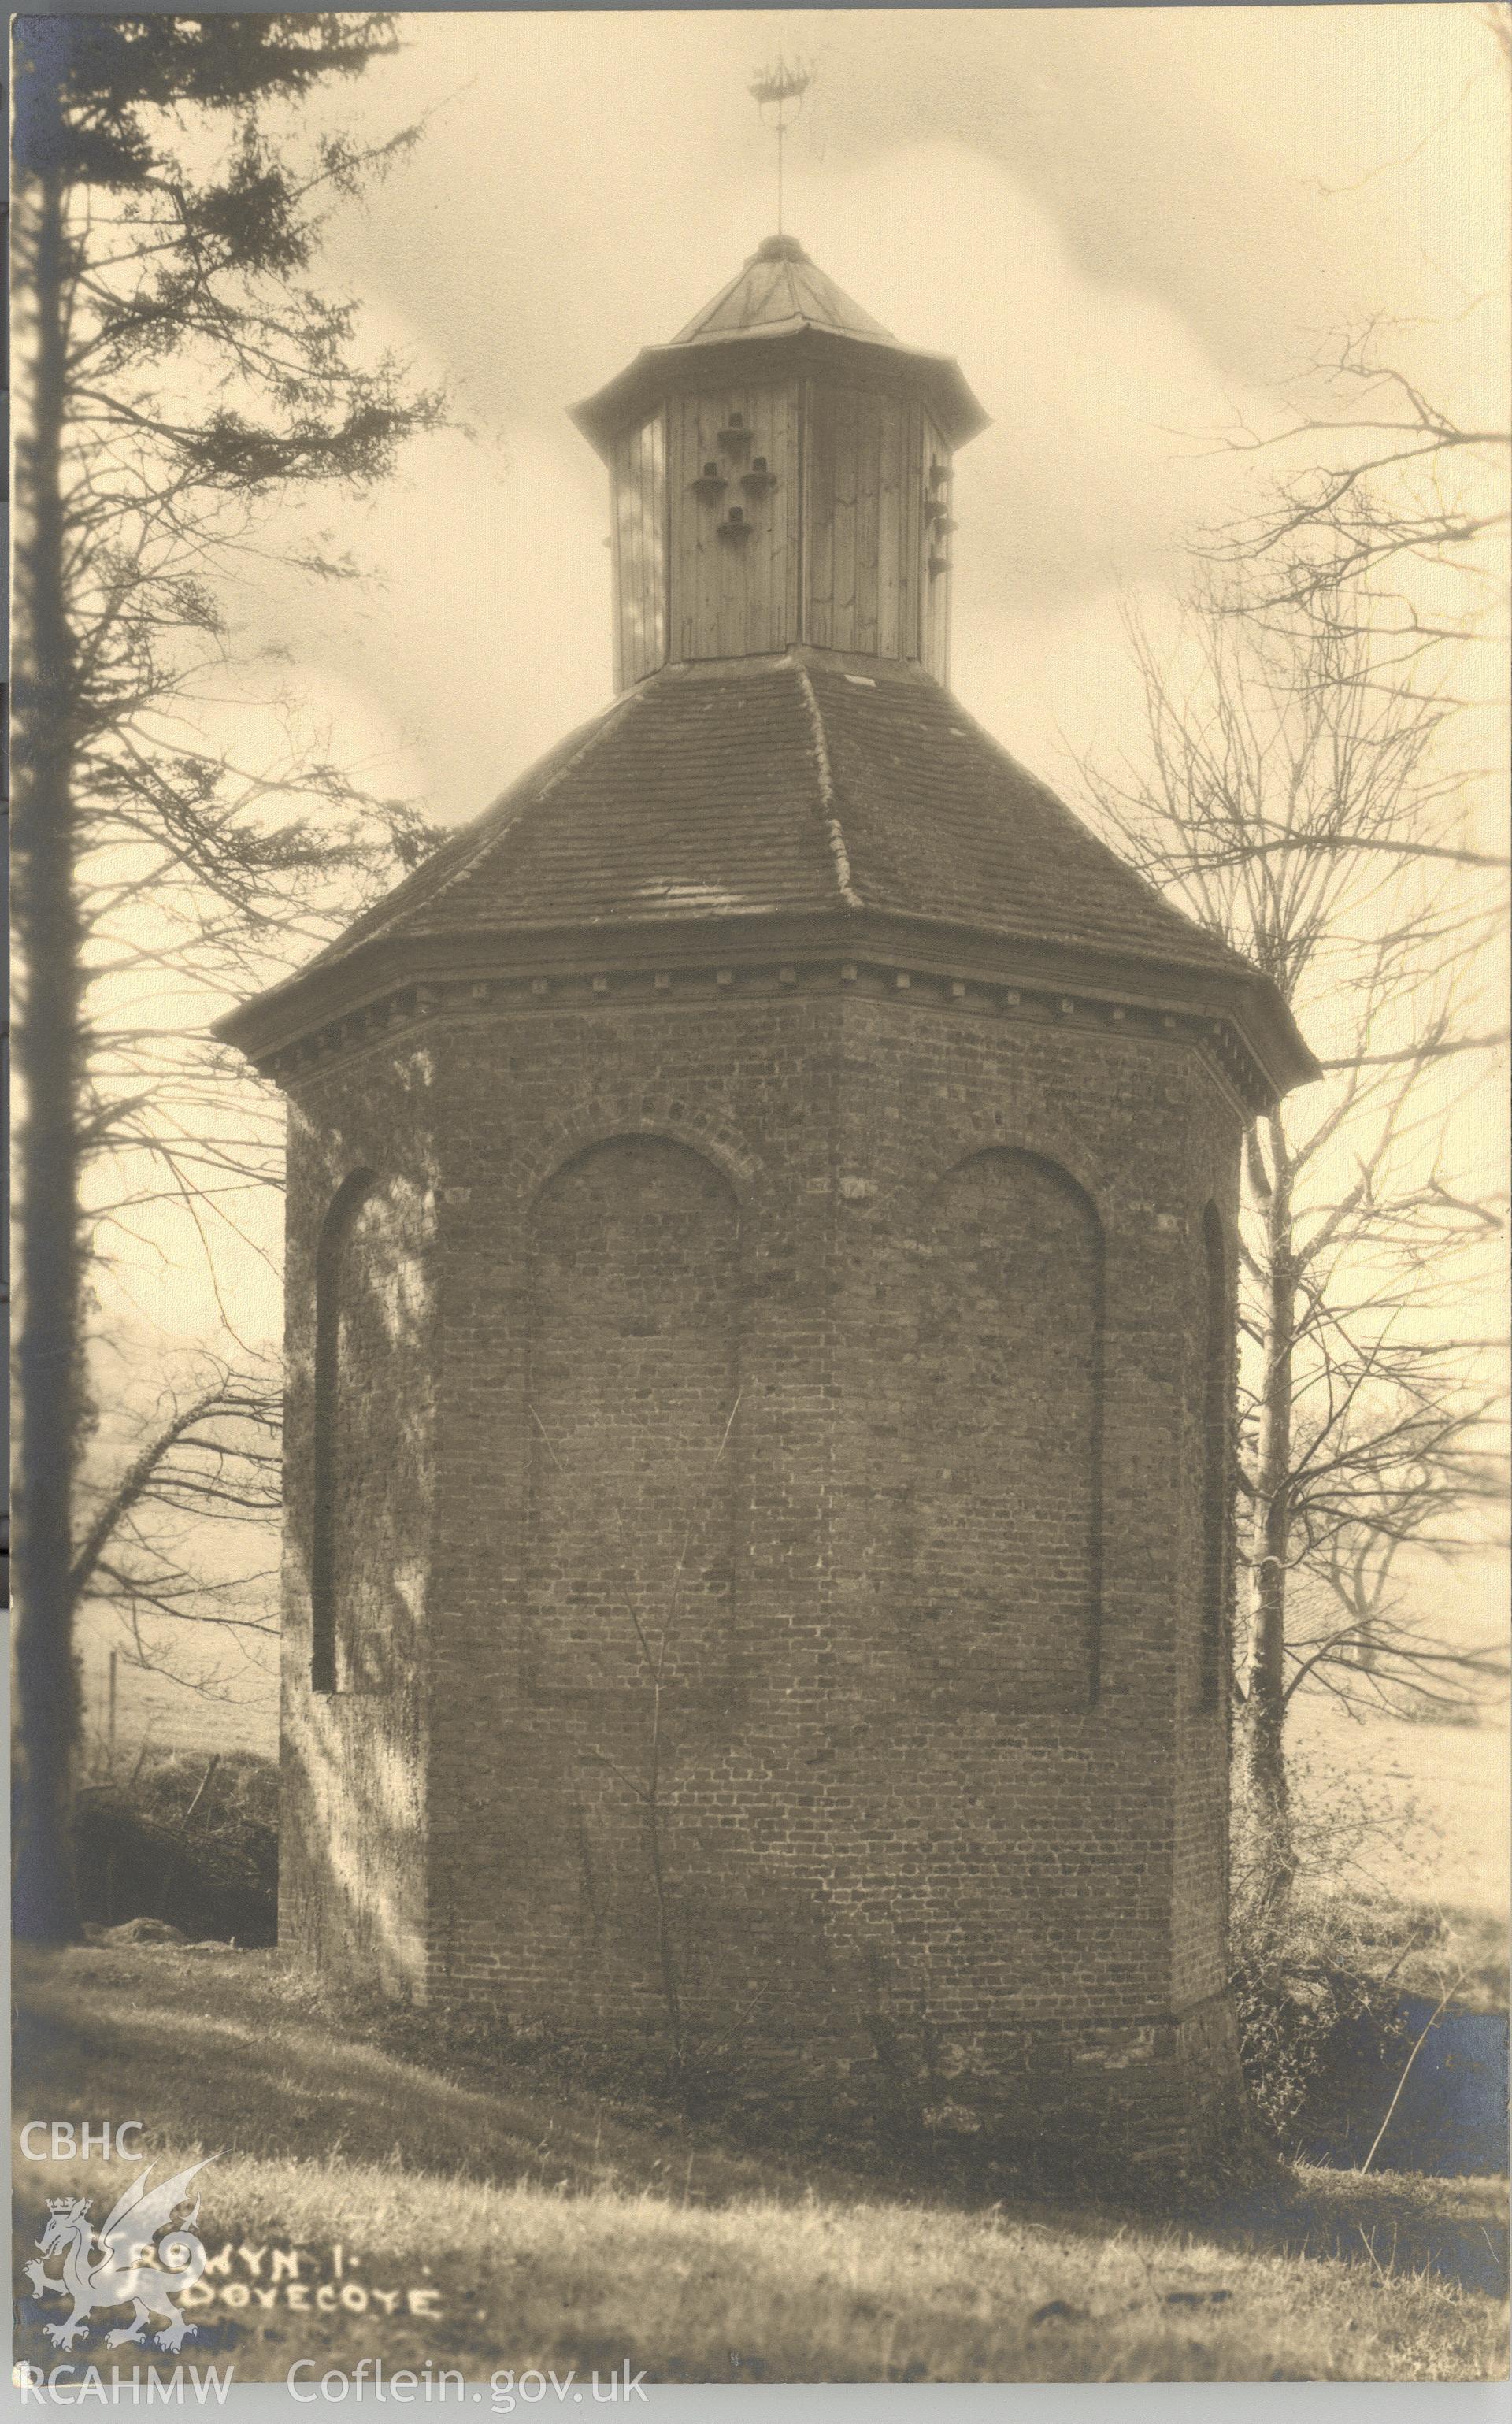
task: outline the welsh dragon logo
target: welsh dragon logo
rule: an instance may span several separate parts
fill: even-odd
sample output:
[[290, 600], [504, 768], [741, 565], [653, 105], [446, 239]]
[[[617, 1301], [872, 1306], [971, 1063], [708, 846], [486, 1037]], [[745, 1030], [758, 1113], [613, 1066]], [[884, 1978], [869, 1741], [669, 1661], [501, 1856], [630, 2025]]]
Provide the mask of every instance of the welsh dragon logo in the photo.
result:
[[[170, 2228], [175, 2210], [188, 2203], [190, 2183], [210, 2157], [148, 2191], [151, 2165], [123, 2194], [97, 2232], [88, 2222], [89, 2199], [55, 2198], [49, 2201], [49, 2218], [38, 2246], [41, 2254], [24, 2267], [35, 2295], [55, 2291], [72, 2298], [72, 2310], [64, 2321], [42, 2326], [56, 2347], [70, 2351], [95, 2309], [133, 2305], [132, 2322], [106, 2335], [105, 2347], [143, 2343], [149, 2321], [160, 2321], [155, 2345], [175, 2352], [196, 2327], [184, 2321], [174, 2301], [205, 2270], [205, 2249], [192, 2227], [199, 2215], [199, 2194], [185, 2223]], [[44, 2259], [61, 2250], [61, 2279], [48, 2277]]]

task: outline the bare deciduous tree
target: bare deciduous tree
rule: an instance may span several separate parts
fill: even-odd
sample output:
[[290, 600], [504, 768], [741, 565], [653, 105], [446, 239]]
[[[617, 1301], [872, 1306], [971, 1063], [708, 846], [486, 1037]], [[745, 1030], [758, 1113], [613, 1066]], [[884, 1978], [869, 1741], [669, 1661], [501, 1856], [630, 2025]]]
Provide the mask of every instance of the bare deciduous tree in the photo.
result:
[[[165, 1628], [211, 1625], [242, 1635], [277, 1637], [279, 1623], [271, 1601], [280, 1490], [281, 1386], [275, 1371], [244, 1371], [218, 1358], [202, 1353], [185, 1377], [164, 1387], [151, 1406], [120, 1423], [108, 1459], [87, 1459], [79, 1482], [80, 1532], [69, 1580], [75, 1613], [88, 1602], [108, 1605], [126, 1629], [132, 1662], [183, 1677], [162, 1641]], [[206, 1557], [207, 1529], [219, 1541], [236, 1534], [243, 1552], [215, 1571]]]
[[1246, 568], [1245, 612], [1274, 616], [1282, 631], [1299, 614], [1367, 643], [1351, 668], [1356, 680], [1400, 679], [1429, 649], [1478, 641], [1504, 649], [1508, 463], [1512, 431], [1463, 424], [1383, 355], [1383, 327], [1376, 323], [1341, 335], [1305, 374], [1309, 391], [1323, 383], [1336, 400], [1334, 409], [1302, 407], [1281, 432], [1233, 432], [1225, 442], [1276, 465], [1269, 499], [1262, 510], [1217, 535], [1214, 553]]
[[[1360, 1589], [1370, 1595], [1373, 1673], [1401, 1691], [1450, 1671], [1457, 1652], [1374, 1588], [1388, 1551], [1411, 1539], [1449, 1551], [1463, 1538], [1466, 1510], [1492, 1488], [1488, 1426], [1499, 1396], [1485, 1341], [1465, 1336], [1465, 1317], [1502, 1223], [1482, 1174], [1456, 1166], [1458, 1072], [1500, 1040], [1477, 1004], [1477, 955], [1501, 909], [1485, 896], [1488, 855], [1465, 848], [1464, 782], [1441, 750], [1446, 710], [1398, 686], [1369, 681], [1368, 604], [1351, 592], [1347, 613], [1318, 616], [1302, 596], [1289, 616], [1245, 617], [1233, 589], [1214, 576], [1200, 582], [1174, 646], [1163, 650], [1136, 620], [1129, 632], [1143, 688], [1144, 747], [1138, 764], [1082, 767], [1093, 811], [1143, 872], [1264, 968], [1286, 997], [1323, 1059], [1327, 1078], [1256, 1122], [1246, 1138], [1241, 1303], [1240, 1538], [1249, 1604], [1237, 1674], [1241, 1784], [1279, 1895], [1295, 1873], [1283, 1733], [1290, 1697], [1303, 1682], [1361, 1681]], [[1295, 1624], [1304, 1575], [1341, 1609], [1337, 1625]]]
[[[1262, 431], [1242, 424], [1222, 441], [1272, 471], [1268, 493], [1259, 508], [1212, 536], [1211, 556], [1245, 575], [1233, 595], [1247, 614], [1274, 616], [1282, 633], [1301, 615], [1365, 644], [1351, 665], [1352, 678], [1377, 683], [1407, 679], [1429, 657], [1441, 696], [1488, 647], [1499, 706], [1506, 645], [1507, 537], [1512, 522], [1512, 430], [1506, 425], [1504, 381], [1489, 412], [1468, 415], [1431, 394], [1402, 364], [1410, 352], [1412, 327], [1378, 316], [1330, 337], [1299, 373], [1285, 426]], [[1448, 118], [1423, 139], [1453, 136], [1459, 106], [1485, 74], [1505, 79], [1512, 63], [1512, 11], [1500, 3], [1478, 11], [1488, 39], [1486, 68], [1465, 88]], [[1483, 294], [1464, 315], [1494, 310], [1500, 298]]]

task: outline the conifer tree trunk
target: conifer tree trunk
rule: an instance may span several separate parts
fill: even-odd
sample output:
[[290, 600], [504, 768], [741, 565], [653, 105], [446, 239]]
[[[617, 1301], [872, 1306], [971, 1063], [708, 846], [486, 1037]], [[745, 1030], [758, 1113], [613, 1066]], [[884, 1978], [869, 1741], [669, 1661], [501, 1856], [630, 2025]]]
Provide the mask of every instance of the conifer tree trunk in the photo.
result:
[[[24, 416], [17, 447], [15, 870], [24, 1004], [19, 1032], [20, 1388], [15, 1923], [23, 1937], [62, 1942], [79, 1935], [69, 1828], [80, 1702], [72, 1635], [76, 1479], [88, 1413], [86, 1332], [95, 1240], [81, 1214], [81, 1172], [118, 1150], [111, 1117], [144, 1106], [163, 1070], [122, 1095], [132, 1040], [100, 1034], [88, 986], [105, 963], [135, 965], [136, 946], [88, 885], [88, 859], [121, 847], [150, 863], [139, 880], [174, 885], [185, 983], [215, 990], [229, 963], [222, 921], [270, 935], [304, 883], [375, 862], [385, 870], [422, 822], [314, 760], [277, 776], [335, 812], [328, 841], [304, 815], [262, 818], [256, 784], [165, 725], [192, 664], [213, 657], [227, 630], [208, 576], [231, 571], [247, 521], [276, 511], [286, 491], [333, 480], [359, 494], [389, 475], [399, 444], [444, 417], [440, 396], [414, 391], [396, 362], [366, 367], [350, 343], [352, 311], [309, 280], [328, 210], [407, 149], [414, 129], [365, 147], [303, 136], [303, 115], [285, 116], [288, 150], [262, 120], [401, 47], [391, 16], [356, 10], [303, 17], [26, 16], [16, 20], [16, 261]], [[196, 1220], [203, 1175], [167, 1124], [145, 1139]], [[196, 170], [179, 152], [218, 124], [227, 141]], [[197, 360], [183, 394], [156, 384], [180, 349]], [[91, 1210], [107, 1220], [119, 1207], [91, 1189]], [[204, 347], [219, 375], [204, 386]], [[262, 1417], [243, 1401], [231, 1420]]]
[[82, 1379], [77, 1111], [80, 1069], [81, 937], [73, 875], [73, 656], [65, 586], [66, 514], [62, 455], [67, 378], [66, 280], [68, 238], [62, 177], [55, 170], [39, 178], [30, 199], [33, 333], [30, 421], [18, 445], [16, 587], [26, 652], [16, 677], [14, 855], [27, 937], [24, 1007], [16, 1037], [16, 1063], [23, 1096], [19, 1371], [24, 1408], [19, 1460], [18, 1615], [15, 1640], [19, 1767], [16, 1790], [13, 1906], [16, 1933], [32, 1940], [69, 1941], [80, 1935], [71, 1842], [72, 1760], [79, 1714], [71, 1608], [72, 1482]]

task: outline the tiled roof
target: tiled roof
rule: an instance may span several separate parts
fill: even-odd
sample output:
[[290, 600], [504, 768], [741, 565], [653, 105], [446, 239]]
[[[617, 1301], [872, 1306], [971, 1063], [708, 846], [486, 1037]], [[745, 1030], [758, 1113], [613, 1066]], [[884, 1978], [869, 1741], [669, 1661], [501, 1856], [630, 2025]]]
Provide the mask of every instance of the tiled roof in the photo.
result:
[[868, 365], [918, 383], [949, 442], [962, 445], [988, 425], [988, 417], [952, 359], [903, 344], [816, 266], [795, 237], [768, 237], [733, 279], [668, 343], [643, 348], [632, 362], [573, 409], [571, 418], [603, 454], [616, 435], [645, 415], [672, 389], [726, 371], [731, 379], [792, 375], [818, 356], [847, 376]]
[[892, 333], [851, 298], [813, 263], [795, 237], [770, 236], [747, 261], [740, 272], [670, 341], [677, 346], [757, 330], [768, 334], [805, 325], [893, 343]]
[[852, 909], [903, 914], [992, 934], [1135, 955], [1251, 977], [1249, 965], [1163, 899], [974, 722], [948, 693], [915, 668], [887, 667], [861, 676], [822, 652], [797, 649], [786, 656], [668, 668], [630, 692], [539, 763], [310, 965], [330, 965], [375, 936], [426, 938]]

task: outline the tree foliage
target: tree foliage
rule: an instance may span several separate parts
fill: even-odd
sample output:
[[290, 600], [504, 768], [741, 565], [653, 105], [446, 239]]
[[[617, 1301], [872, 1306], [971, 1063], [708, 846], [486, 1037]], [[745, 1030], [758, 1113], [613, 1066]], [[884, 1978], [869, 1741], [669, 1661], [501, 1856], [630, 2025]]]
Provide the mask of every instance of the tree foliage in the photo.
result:
[[[264, 661], [255, 689], [274, 708], [275, 741], [247, 756], [214, 738], [215, 708], [239, 697], [228, 581], [247, 582], [281, 551], [278, 510], [317, 483], [360, 493], [390, 476], [404, 440], [441, 418], [441, 398], [411, 388], [402, 362], [363, 354], [354, 306], [312, 282], [327, 213], [405, 153], [412, 129], [375, 147], [303, 131], [298, 104], [323, 78], [351, 78], [397, 46], [389, 17], [24, 20], [18, 122], [23, 315], [56, 312], [63, 338], [55, 392], [31, 394], [23, 464], [56, 447], [63, 609], [71, 641], [68, 701], [71, 842], [85, 997], [80, 1025], [79, 1139], [86, 1156], [141, 1156], [128, 1179], [94, 1187], [90, 1210], [105, 1228], [168, 1190], [202, 1222], [265, 1165], [277, 1133], [249, 1089], [222, 1134], [223, 1072], [200, 1036], [212, 1006], [299, 963], [349, 910], [362, 886], [415, 862], [430, 837], [410, 806], [369, 794], [306, 727]], [[358, 566], [297, 542], [296, 558], [313, 577], [349, 582]], [[36, 255], [49, 198], [59, 211], [55, 279], [44, 279]]]
[[[318, 256], [326, 217], [404, 154], [414, 130], [372, 146], [320, 130], [313, 95], [359, 75], [399, 41], [391, 16], [336, 12], [304, 17], [26, 17], [16, 29], [16, 253], [21, 417], [17, 444], [15, 856], [24, 994], [16, 1053], [24, 1112], [20, 1143], [23, 1603], [17, 1648], [23, 1762], [16, 1910], [24, 1933], [69, 1936], [77, 1926], [67, 1866], [67, 1792], [77, 1714], [71, 1647], [76, 1478], [88, 1427], [85, 1325], [89, 1260], [131, 1239], [135, 1216], [171, 1202], [199, 1234], [269, 1172], [276, 1129], [246, 1089], [239, 1116], [220, 1116], [201, 1031], [215, 1003], [303, 957], [371, 885], [414, 860], [427, 837], [410, 808], [365, 793], [281, 700], [282, 732], [271, 754], [211, 739], [249, 697], [225, 595], [279, 556], [279, 511], [322, 485], [360, 495], [390, 475], [405, 439], [440, 421], [442, 399], [413, 385], [402, 361], [366, 349], [354, 306], [321, 291]], [[297, 540], [294, 554], [314, 577], [349, 581], [357, 567]]]

